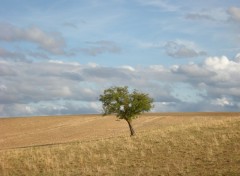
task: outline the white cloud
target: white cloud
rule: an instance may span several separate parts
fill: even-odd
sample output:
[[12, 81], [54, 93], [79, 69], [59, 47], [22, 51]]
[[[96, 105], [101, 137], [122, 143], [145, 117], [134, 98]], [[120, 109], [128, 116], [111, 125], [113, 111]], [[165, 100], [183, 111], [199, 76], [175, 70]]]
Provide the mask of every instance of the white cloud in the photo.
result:
[[216, 20], [214, 18], [207, 14], [195, 13], [190, 13], [186, 15], [187, 20], [188, 19], [195, 20]]
[[136, 70], [131, 66], [126, 65], [119, 68], [127, 69], [126, 70], [134, 72]]
[[155, 48], [162, 48], [164, 45], [164, 43], [160, 42], [149, 42], [137, 41], [136, 43], [139, 47], [144, 49]]
[[194, 43], [190, 42], [181, 41], [177, 40], [178, 41], [168, 41], [165, 45], [164, 47], [167, 54], [168, 55], [175, 58], [192, 58], [200, 56], [205, 56], [206, 54], [206, 52], [197, 49]]
[[150, 6], [154, 7], [159, 8], [164, 11], [175, 11], [179, 8], [178, 7], [172, 4], [167, 0], [146, 0], [148, 1], [144, 0], [137, 0], [139, 3], [145, 6]]
[[235, 61], [238, 62], [240, 62], [240, 53], [238, 53], [235, 57]]
[[228, 74], [232, 73], [236, 73], [239, 72], [240, 68], [240, 63], [233, 60], [228, 59], [226, 56], [221, 56], [223, 57], [208, 57], [204, 62], [207, 69], [214, 71], [219, 73], [224, 72]]
[[231, 17], [231, 19], [235, 20], [236, 21], [240, 22], [240, 8], [236, 7], [230, 7], [228, 10], [228, 12]]
[[91, 42], [87, 42], [85, 43], [89, 46], [85, 48], [80, 48], [79, 51], [84, 53], [88, 55], [95, 56], [96, 56], [100, 54], [107, 53], [120, 53], [121, 51], [121, 49], [115, 42], [111, 41], [107, 41], [103, 40], [101, 41]]
[[[77, 30], [78, 29], [78, 25], [74, 24], [76, 23], [70, 22], [67, 22], [63, 23], [63, 26], [72, 28]], [[84, 25], [86, 22], [82, 20], [83, 21], [81, 21]]]
[[216, 70], [222, 70], [228, 68], [229, 64], [231, 63], [226, 56], [221, 56], [223, 57], [209, 57], [205, 60], [205, 64], [209, 69]]
[[80, 63], [76, 62], [65, 62], [61, 60], [50, 60], [47, 62], [55, 64], [70, 65], [75, 66], [80, 66]]
[[99, 66], [97, 63], [95, 63], [91, 62], [87, 64], [89, 67], [95, 68]]
[[203, 77], [207, 76], [212, 73], [208, 70], [196, 64], [192, 63], [190, 63], [190, 64], [178, 66], [174, 66], [172, 69], [172, 71], [176, 73], [180, 73], [188, 75], [190, 75], [194, 78], [196, 79], [198, 77]]
[[210, 9], [204, 9], [200, 11], [196, 12], [197, 11], [187, 13], [185, 17], [187, 18], [185, 19], [194, 20], [200, 20], [217, 21], [215, 22], [220, 21], [227, 21], [228, 19], [228, 15], [225, 9], [221, 8], [212, 8]]
[[1, 77], [8, 76], [14, 76], [18, 73], [17, 72], [13, 67], [12, 69], [12, 65], [7, 63], [8, 62], [0, 62], [0, 75]]
[[4, 85], [0, 85], [0, 91], [6, 91], [7, 89], [8, 88]]
[[16, 61], [28, 61], [28, 60], [25, 55], [25, 54], [19, 52], [15, 52], [9, 51], [3, 48], [0, 48], [0, 58], [5, 60]]
[[217, 98], [217, 99], [212, 101], [212, 104], [216, 105], [225, 106], [231, 106], [234, 104], [230, 101], [232, 100], [227, 99], [229, 98], [223, 97], [221, 98]]
[[61, 35], [56, 33], [47, 33], [35, 26], [33, 26], [26, 28], [20, 28], [9, 23], [0, 23], [0, 40], [8, 42], [12, 42], [23, 41], [33, 43], [35, 44], [44, 50], [49, 52], [53, 54], [64, 54], [65, 42]]

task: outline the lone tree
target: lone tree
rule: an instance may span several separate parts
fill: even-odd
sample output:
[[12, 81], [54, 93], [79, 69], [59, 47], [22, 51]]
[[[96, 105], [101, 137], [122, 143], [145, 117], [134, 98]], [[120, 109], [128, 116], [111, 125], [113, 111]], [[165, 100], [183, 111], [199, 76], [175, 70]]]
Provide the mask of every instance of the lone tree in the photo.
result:
[[132, 125], [132, 119], [134, 119], [138, 117], [141, 113], [150, 111], [153, 106], [153, 99], [148, 96], [150, 95], [143, 93], [139, 92], [135, 90], [131, 93], [129, 93], [128, 88], [127, 86], [123, 87], [112, 87], [103, 91], [105, 92], [100, 96], [99, 100], [102, 102], [103, 110], [103, 115], [116, 114], [117, 118], [126, 120], [129, 126], [131, 136], [135, 136], [135, 132]]

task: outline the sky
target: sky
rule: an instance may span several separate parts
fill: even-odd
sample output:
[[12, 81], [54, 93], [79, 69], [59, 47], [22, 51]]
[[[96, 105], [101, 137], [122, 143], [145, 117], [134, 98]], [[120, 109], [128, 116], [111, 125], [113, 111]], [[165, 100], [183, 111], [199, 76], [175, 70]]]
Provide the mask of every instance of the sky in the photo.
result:
[[239, 0], [213, 0], [203, 1], [181, 0], [62, 0], [55, 1], [39, 0], [1, 0], [0, 11], [0, 117], [52, 115], [96, 113], [102, 113], [101, 104], [98, 99], [103, 90], [113, 86], [128, 86], [131, 90], [135, 89], [148, 94], [154, 99], [154, 107], [153, 112], [232, 111], [240, 111], [240, 4]]

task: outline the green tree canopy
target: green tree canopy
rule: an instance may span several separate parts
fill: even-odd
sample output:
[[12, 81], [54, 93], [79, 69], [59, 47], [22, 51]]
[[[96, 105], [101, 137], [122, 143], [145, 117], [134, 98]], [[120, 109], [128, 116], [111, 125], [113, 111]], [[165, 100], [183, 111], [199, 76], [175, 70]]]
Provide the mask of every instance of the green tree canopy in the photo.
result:
[[129, 126], [131, 134], [131, 136], [135, 135], [134, 128], [133, 130], [132, 123], [132, 119], [137, 118], [141, 113], [150, 111], [153, 106], [153, 99], [149, 97], [149, 95], [145, 93], [137, 92], [139, 91], [135, 90], [131, 93], [128, 91], [128, 87], [127, 86], [123, 87], [112, 87], [103, 91], [105, 92], [100, 96], [99, 100], [102, 102], [103, 110], [103, 115], [116, 114], [117, 118], [126, 120]]

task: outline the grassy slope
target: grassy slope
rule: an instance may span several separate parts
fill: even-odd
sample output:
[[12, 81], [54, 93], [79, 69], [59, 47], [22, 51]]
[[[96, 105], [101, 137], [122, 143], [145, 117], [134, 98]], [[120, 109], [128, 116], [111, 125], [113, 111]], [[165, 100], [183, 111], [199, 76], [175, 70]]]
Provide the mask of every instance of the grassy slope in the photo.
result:
[[[102, 139], [85, 142], [75, 142], [50, 146], [34, 147], [19, 149], [4, 150], [0, 151], [0, 175], [95, 175], [236, 175], [240, 175], [240, 118], [231, 115], [224, 118], [202, 118], [196, 117], [186, 122], [173, 124], [160, 129], [152, 128], [141, 130], [136, 137], [132, 138], [124, 135], [108, 139]], [[179, 117], [168, 117], [173, 120]], [[193, 124], [188, 122], [193, 120]]]

